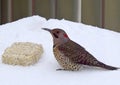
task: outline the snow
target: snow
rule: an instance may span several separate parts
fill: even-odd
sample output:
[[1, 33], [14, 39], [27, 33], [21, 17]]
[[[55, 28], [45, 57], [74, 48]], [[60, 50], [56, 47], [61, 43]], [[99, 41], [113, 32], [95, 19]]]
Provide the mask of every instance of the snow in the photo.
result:
[[1, 56], [5, 49], [13, 43], [16, 42], [32, 42], [40, 44], [42, 44], [44, 49], [44, 53], [43, 53], [42, 57], [37, 64], [31, 66], [25, 67], [19, 66], [15, 66], [4, 64], [3, 65], [2, 61], [0, 57], [0, 84], [3, 85], [120, 85], [119, 78], [120, 80], [120, 70], [110, 71], [102, 69], [98, 69], [90, 67], [86, 67], [82, 68], [78, 71], [56, 71], [56, 69], [60, 68], [60, 67], [53, 55], [52, 48], [53, 44], [52, 37], [48, 32], [41, 29], [42, 28], [49, 28], [51, 29], [56, 28], [60, 28], [65, 30], [68, 34], [71, 39], [76, 42], [83, 46], [85, 48], [99, 60], [105, 63], [113, 66], [120, 67], [120, 62], [119, 64], [120, 56], [120, 33], [92, 26], [79, 23], [73, 22], [66, 20], [51, 19], [47, 20], [43, 17], [37, 16], [33, 16], [25, 18], [13, 22], [2, 25], [0, 25], [0, 54]]

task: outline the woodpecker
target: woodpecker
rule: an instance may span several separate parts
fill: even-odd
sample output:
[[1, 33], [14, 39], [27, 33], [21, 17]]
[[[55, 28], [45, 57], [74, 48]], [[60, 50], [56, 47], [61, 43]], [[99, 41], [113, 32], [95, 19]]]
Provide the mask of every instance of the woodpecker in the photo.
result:
[[116, 70], [119, 68], [111, 66], [110, 66], [103, 63], [99, 61], [83, 47], [70, 39], [65, 31], [61, 29], [57, 28], [50, 30], [52, 29], [45, 28], [41, 28], [43, 29], [49, 32], [50, 32], [51, 36], [52, 34], [53, 40], [53, 52], [56, 59], [60, 65], [63, 69], [58, 69], [61, 70], [73, 70], [71, 71], [79, 70], [82, 65], [85, 65], [98, 67], [110, 70]]

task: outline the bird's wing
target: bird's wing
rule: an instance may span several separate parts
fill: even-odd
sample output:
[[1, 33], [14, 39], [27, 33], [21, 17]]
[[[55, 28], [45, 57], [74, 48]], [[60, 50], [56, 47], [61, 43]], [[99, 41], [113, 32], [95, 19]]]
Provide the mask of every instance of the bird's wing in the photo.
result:
[[59, 46], [58, 49], [67, 57], [69, 57], [69, 59], [72, 59], [70, 60], [76, 63], [87, 65], [93, 65], [93, 63], [94, 61], [94, 64], [98, 62], [95, 62], [98, 60], [95, 58], [81, 46], [78, 44], [72, 41], [68, 42], [67, 42]]

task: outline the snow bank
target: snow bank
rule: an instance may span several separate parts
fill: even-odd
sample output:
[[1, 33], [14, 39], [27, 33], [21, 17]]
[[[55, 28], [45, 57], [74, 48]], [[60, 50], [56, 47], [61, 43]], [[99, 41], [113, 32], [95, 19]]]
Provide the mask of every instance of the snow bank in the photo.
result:
[[68, 34], [71, 39], [75, 41], [81, 45], [85, 48], [98, 59], [103, 62], [107, 64], [115, 66], [120, 67], [120, 62], [119, 64], [120, 58], [120, 33], [91, 26], [82, 24], [83, 23], [78, 23], [65, 20], [61, 20], [53, 19], [46, 20], [45, 18], [38, 16], [31, 16], [33, 17], [28, 17], [14, 22], [5, 24], [0, 26], [0, 56], [4, 52], [5, 48], [11, 45], [12, 43], [17, 42], [32, 42], [40, 44], [42, 44], [44, 49], [44, 53], [42, 57], [38, 63], [32, 66], [27, 67], [17, 66], [6, 65], [2, 63], [0, 58], [0, 76], [1, 74], [0, 81], [1, 85], [49, 85], [47, 84], [54, 85], [104, 85], [119, 85], [120, 83], [119, 81], [120, 77], [120, 70], [114, 71], [107, 71], [102, 69], [86, 68], [81, 68], [80, 71], [75, 72], [67, 71], [56, 71], [56, 69], [60, 67], [55, 59], [53, 54], [52, 51], [52, 47], [53, 43], [52, 40], [52, 36], [47, 32], [43, 30], [40, 29], [43, 28], [49, 28], [51, 29], [56, 28], [60, 28], [65, 30]]

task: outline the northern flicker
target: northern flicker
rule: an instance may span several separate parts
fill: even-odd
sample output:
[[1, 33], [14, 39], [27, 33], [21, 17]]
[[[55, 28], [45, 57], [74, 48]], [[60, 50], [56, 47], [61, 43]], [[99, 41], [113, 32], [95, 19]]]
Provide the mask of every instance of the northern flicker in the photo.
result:
[[75, 70], [79, 70], [81, 66], [81, 65], [85, 65], [99, 67], [110, 70], [116, 70], [119, 68], [111, 66], [110, 66], [103, 63], [99, 61], [92, 55], [81, 46], [75, 42], [70, 39], [64, 30], [60, 29], [56, 29], [58, 28], [52, 30], [45, 28], [43, 28], [44, 30], [49, 31], [53, 38], [53, 52], [55, 56], [56, 59], [60, 65], [61, 66], [62, 66], [64, 70], [70, 70], [74, 71]]

